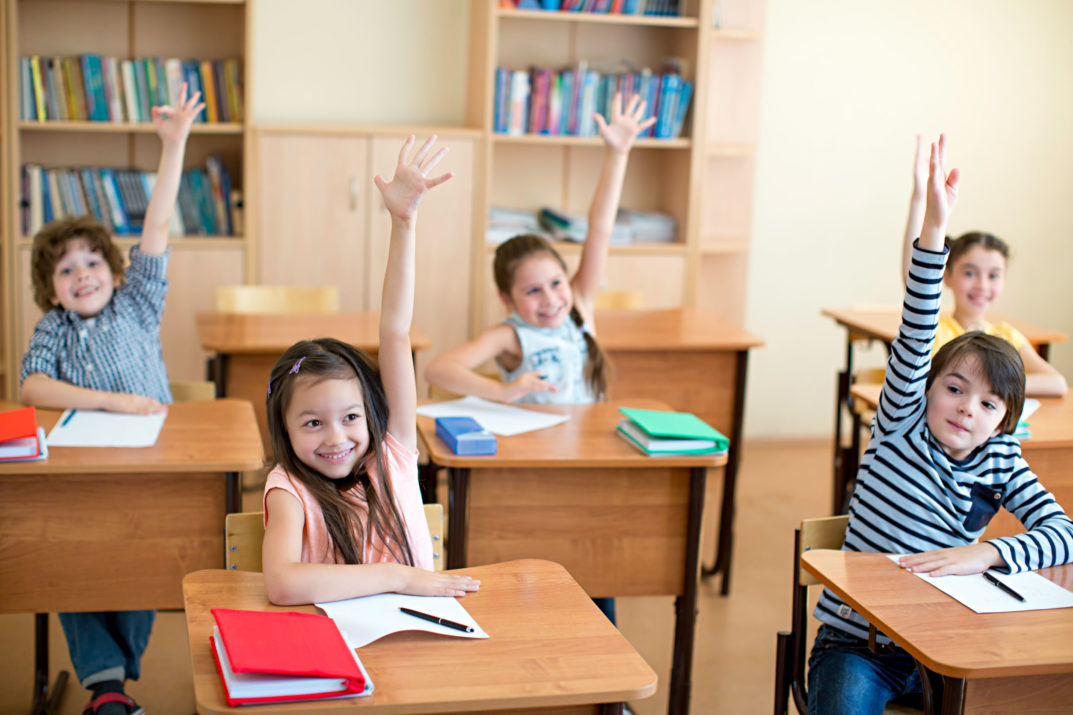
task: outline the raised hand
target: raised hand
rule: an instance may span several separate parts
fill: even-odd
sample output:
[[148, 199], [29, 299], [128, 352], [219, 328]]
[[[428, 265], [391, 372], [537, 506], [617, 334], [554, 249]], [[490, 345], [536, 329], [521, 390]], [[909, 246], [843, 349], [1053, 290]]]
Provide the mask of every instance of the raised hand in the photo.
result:
[[958, 169], [946, 170], [946, 155], [947, 151], [946, 136], [941, 134], [938, 143], [932, 143], [930, 147], [929, 172], [927, 183], [927, 202], [921, 234], [921, 244], [925, 249], [936, 251], [942, 250], [947, 222], [958, 197], [957, 185], [960, 177]]
[[655, 117], [644, 118], [647, 104], [637, 93], [631, 96], [624, 111], [621, 93], [616, 93], [612, 104], [611, 121], [609, 125], [599, 113], [594, 113], [594, 119], [597, 125], [601, 136], [610, 149], [620, 152], [627, 152], [639, 134], [647, 129], [657, 121]]
[[418, 206], [425, 192], [451, 178], [453, 174], [448, 172], [434, 178], [428, 178], [428, 174], [442, 159], [448, 151], [448, 147], [443, 147], [430, 156], [431, 150], [438, 137], [431, 135], [412, 157], [408, 157], [415, 142], [415, 138], [412, 134], [406, 141], [400, 152], [394, 176], [390, 182], [385, 181], [381, 175], [374, 176], [374, 182], [381, 193], [386, 207], [393, 216], [403, 219], [412, 219], [416, 214]]
[[187, 99], [187, 85], [184, 81], [180, 86], [176, 106], [166, 105], [152, 107], [151, 111], [152, 121], [157, 133], [165, 144], [183, 143], [189, 134], [193, 122], [198, 113], [205, 107], [205, 103], [199, 101], [201, 93], [196, 91]]

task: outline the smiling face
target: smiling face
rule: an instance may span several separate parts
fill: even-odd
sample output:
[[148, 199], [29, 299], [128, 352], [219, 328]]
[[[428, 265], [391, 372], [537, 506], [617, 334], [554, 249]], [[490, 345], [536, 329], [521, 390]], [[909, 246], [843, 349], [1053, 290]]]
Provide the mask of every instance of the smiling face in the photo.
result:
[[357, 378], [334, 378], [322, 379], [301, 377], [297, 379], [285, 415], [285, 424], [293, 451], [300, 461], [314, 471], [330, 479], [342, 479], [353, 473], [357, 464], [367, 451], [370, 441], [363, 394]]
[[52, 276], [52, 285], [54, 294], [51, 300], [52, 304], [77, 313], [84, 318], [96, 316], [109, 302], [119, 284], [119, 278], [114, 275], [108, 263], [99, 251], [95, 251], [90, 248], [89, 242], [81, 238], [76, 238], [69, 241], [62, 257], [56, 262]]
[[930, 431], [949, 456], [960, 461], [968, 456], [972, 450], [999, 433], [1007, 408], [1006, 404], [994, 391], [982, 369], [979, 357], [970, 353], [956, 363], [948, 366], [935, 378], [927, 392], [927, 423]]
[[988, 311], [1000, 296], [1004, 286], [1006, 263], [1006, 259], [999, 251], [979, 245], [975, 245], [958, 258], [955, 264], [949, 267], [944, 277], [944, 282], [953, 291], [957, 311], [966, 311], [981, 316]]
[[516, 311], [525, 322], [533, 326], [553, 328], [559, 327], [568, 316], [572, 307], [572, 292], [569, 281], [562, 266], [555, 257], [544, 251], [533, 254], [518, 264], [514, 271], [512, 285], [509, 293], [500, 293], [501, 298], [509, 309]]

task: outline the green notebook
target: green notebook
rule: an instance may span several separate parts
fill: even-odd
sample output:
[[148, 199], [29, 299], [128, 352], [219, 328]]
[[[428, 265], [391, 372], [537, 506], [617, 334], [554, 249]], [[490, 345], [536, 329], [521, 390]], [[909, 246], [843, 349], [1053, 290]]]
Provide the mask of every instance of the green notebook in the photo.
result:
[[619, 424], [618, 430], [646, 452], [664, 452], [695, 453], [722, 452], [728, 449], [729, 441], [725, 436], [691, 413], [637, 409], [633, 408], [620, 408], [620, 412], [630, 419]]

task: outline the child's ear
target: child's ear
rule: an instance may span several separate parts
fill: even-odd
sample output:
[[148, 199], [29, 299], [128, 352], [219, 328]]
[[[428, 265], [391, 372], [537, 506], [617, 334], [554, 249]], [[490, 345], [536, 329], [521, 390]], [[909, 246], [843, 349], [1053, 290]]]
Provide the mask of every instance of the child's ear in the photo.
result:
[[509, 293], [505, 292], [499, 292], [499, 297], [500, 299], [508, 310], [514, 310], [514, 305]]
[[50, 303], [54, 306], [59, 306], [60, 302], [57, 295], [54, 293], [50, 299]]

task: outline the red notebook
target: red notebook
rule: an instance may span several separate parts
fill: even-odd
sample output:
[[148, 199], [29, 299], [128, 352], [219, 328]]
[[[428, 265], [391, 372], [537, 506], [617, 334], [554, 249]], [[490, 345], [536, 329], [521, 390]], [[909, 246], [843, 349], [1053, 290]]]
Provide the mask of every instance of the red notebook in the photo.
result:
[[36, 419], [35, 408], [31, 406], [8, 411], [0, 412], [0, 460], [17, 461], [37, 459], [43, 456], [44, 441], [43, 430], [39, 430]]
[[334, 620], [326, 616], [306, 613], [249, 611], [228, 609], [211, 609], [217, 625], [210, 640], [229, 705], [359, 696], [372, 692], [372, 685], [354, 650], [349, 647]]

